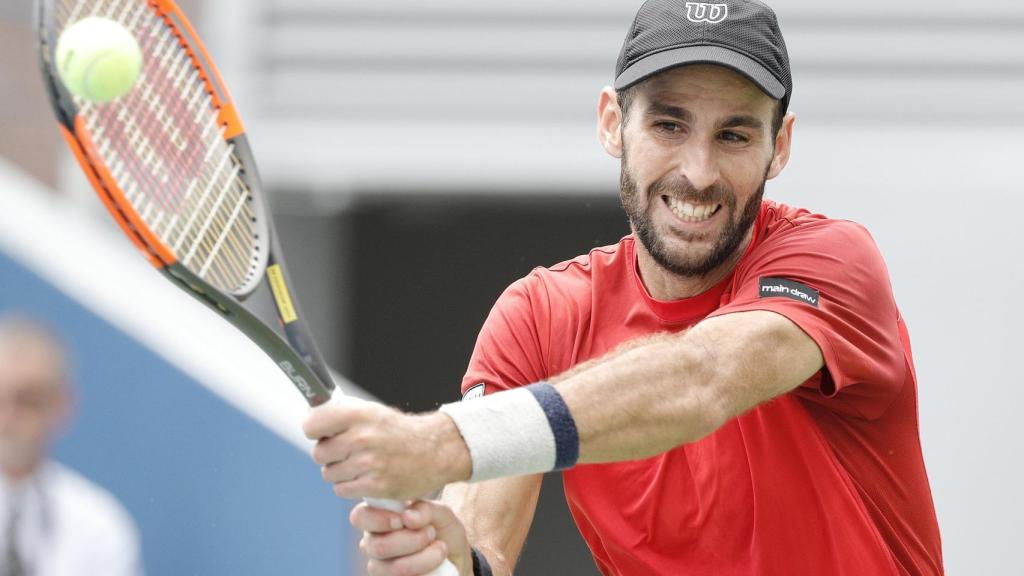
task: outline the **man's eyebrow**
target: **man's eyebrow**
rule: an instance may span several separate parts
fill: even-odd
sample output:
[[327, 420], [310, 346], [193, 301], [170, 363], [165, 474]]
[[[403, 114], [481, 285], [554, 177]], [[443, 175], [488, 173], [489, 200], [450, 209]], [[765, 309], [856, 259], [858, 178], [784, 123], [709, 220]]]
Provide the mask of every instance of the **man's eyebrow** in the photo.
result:
[[762, 120], [756, 117], [747, 115], [731, 116], [721, 123], [720, 128], [724, 129], [733, 128], [748, 128], [760, 131], [764, 128], [765, 124]]
[[655, 116], [670, 117], [688, 123], [692, 123], [694, 119], [693, 113], [686, 109], [681, 107], [667, 104], [662, 102], [652, 101], [648, 105], [645, 111], [645, 116]]
[[[645, 116], [654, 117], [670, 117], [688, 123], [693, 123], [695, 119], [694, 114], [686, 108], [657, 101], [651, 101], [648, 105], [645, 111]], [[719, 129], [740, 128], [747, 128], [759, 131], [764, 129], [765, 123], [760, 119], [751, 115], [736, 115], [728, 118], [719, 125]]]

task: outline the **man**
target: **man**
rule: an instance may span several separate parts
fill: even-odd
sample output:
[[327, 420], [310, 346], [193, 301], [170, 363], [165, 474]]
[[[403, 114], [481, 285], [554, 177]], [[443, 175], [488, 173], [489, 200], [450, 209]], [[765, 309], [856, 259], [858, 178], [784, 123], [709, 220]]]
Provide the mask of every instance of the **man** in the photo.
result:
[[641, 6], [619, 57], [614, 88], [605, 88], [599, 100], [598, 135], [605, 150], [621, 160], [621, 199], [634, 233], [619, 243], [526, 276], [502, 293], [481, 331], [462, 389], [470, 397], [487, 394], [417, 417], [370, 405], [315, 410], [305, 425], [310, 438], [322, 438], [313, 454], [339, 496], [413, 498], [450, 482], [442, 503], [420, 501], [402, 515], [358, 506], [351, 522], [368, 533], [362, 543], [371, 574], [423, 574], [447, 557], [464, 574], [510, 574], [530, 526], [543, 471], [562, 469], [569, 506], [601, 572], [608, 575], [932, 575], [942, 573], [940, 538], [917, 433], [917, 392], [908, 336], [892, 295], [885, 264], [869, 234], [858, 225], [763, 200], [764, 184], [785, 169], [790, 153], [795, 116], [787, 113], [792, 88], [786, 47], [771, 9], [754, 0], [706, 3], [652, 0]]
[[0, 576], [132, 576], [142, 573], [138, 537], [130, 516], [111, 495], [71, 470], [46, 458], [51, 442], [67, 421], [72, 402], [63, 350], [55, 338], [37, 323], [24, 319], [3, 316], [0, 320], [0, 523]]

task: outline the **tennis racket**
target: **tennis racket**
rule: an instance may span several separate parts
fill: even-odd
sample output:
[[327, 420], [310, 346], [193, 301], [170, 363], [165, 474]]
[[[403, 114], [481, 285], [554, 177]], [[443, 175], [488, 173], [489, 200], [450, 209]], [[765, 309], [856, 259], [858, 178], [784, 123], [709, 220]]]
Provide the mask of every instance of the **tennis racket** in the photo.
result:
[[[270, 356], [312, 407], [331, 401], [335, 386], [290, 289], [288, 277], [269, 211], [263, 201], [256, 165], [239, 114], [211, 58], [182, 11], [170, 0], [38, 0], [38, 41], [43, 76], [62, 134], [99, 197], [127, 237], [166, 278], [232, 323]], [[55, 47], [62, 31], [81, 19], [97, 15], [119, 23], [134, 34], [143, 54], [142, 73], [132, 91], [111, 103], [101, 104], [80, 99], [67, 91], [58, 74]], [[272, 303], [269, 314], [250, 304], [261, 291]], [[396, 501], [367, 500], [373, 506], [401, 512], [403, 505]], [[433, 575], [457, 575], [455, 567], [447, 560]]]

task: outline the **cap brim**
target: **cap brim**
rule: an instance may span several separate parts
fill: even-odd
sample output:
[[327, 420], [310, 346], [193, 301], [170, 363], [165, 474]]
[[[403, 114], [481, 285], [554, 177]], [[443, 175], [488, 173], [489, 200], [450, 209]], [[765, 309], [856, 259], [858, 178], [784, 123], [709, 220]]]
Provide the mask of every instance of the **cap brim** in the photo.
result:
[[757, 85], [767, 94], [776, 99], [783, 99], [786, 95], [786, 90], [782, 83], [763, 66], [749, 57], [729, 49], [718, 46], [702, 45], [677, 48], [656, 53], [641, 59], [625, 69], [615, 80], [614, 86], [615, 90], [622, 90], [662, 71], [681, 66], [695, 64], [716, 64], [728, 67], [745, 76]]

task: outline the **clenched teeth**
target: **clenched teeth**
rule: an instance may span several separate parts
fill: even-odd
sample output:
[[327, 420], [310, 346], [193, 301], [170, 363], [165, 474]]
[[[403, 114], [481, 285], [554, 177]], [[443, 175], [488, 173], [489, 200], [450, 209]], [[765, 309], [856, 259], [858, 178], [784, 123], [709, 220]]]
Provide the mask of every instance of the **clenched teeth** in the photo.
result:
[[667, 197], [667, 204], [674, 214], [682, 220], [686, 222], [700, 222], [711, 218], [720, 208], [721, 204], [700, 205], [696, 205], [671, 197]]

